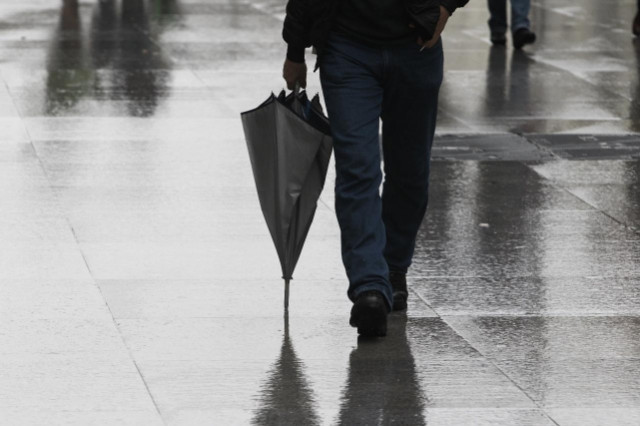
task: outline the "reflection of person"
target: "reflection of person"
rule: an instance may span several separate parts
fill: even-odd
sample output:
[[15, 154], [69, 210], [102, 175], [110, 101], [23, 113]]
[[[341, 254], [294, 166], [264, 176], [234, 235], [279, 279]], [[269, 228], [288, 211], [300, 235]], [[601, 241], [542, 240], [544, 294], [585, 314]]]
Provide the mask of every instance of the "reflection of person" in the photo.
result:
[[629, 114], [630, 122], [630, 129], [635, 132], [640, 132], [640, 38], [635, 38], [633, 41], [634, 50], [636, 62], [636, 70], [638, 75], [635, 81], [635, 85], [632, 90]]
[[[511, 8], [511, 29], [514, 48], [519, 49], [525, 45], [534, 43], [536, 39], [536, 35], [530, 29], [529, 13], [530, 7], [530, 0], [510, 0]], [[489, 25], [491, 33], [491, 42], [496, 45], [502, 45], [506, 44], [506, 33], [508, 28], [507, 17], [507, 0], [488, 0], [489, 11], [490, 13]]]
[[[350, 322], [360, 334], [378, 336], [386, 335], [387, 315], [390, 309], [405, 309], [407, 296], [405, 275], [412, 259], [416, 235], [427, 206], [430, 150], [435, 129], [438, 93], [443, 74], [443, 56], [440, 36], [450, 15], [469, 0], [364, 0], [334, 1], [318, 0], [289, 0], [283, 34], [288, 48], [283, 74], [289, 88], [306, 85], [305, 47], [312, 45], [317, 49], [321, 81], [331, 124], [336, 163], [336, 213], [341, 230], [342, 256], [350, 284], [348, 294], [353, 303]], [[382, 131], [385, 179], [382, 197], [378, 194], [382, 176], [380, 168], [379, 119], [384, 123]]]
[[638, 0], [637, 5], [637, 12], [633, 22], [632, 29], [633, 34], [636, 36], [640, 36], [640, 0]]
[[[415, 361], [406, 334], [406, 316], [403, 316], [392, 324], [399, 326], [392, 335], [381, 344], [359, 339], [357, 348], [350, 354], [348, 380], [342, 396], [338, 424], [347, 426], [356, 425], [404, 424], [418, 426], [427, 424], [424, 417], [425, 401], [416, 370]], [[376, 374], [372, 374], [372, 368], [375, 369]]]
[[[162, 96], [166, 95], [170, 66], [153, 40], [159, 35], [151, 29], [146, 0], [128, 0], [120, 4], [115, 0], [101, 0], [94, 7], [90, 29], [91, 39], [86, 42], [83, 36], [78, 0], [63, 0], [59, 25], [53, 37], [47, 60], [46, 100], [45, 111], [47, 115], [66, 114], [88, 95], [104, 100], [126, 100], [128, 115], [144, 117], [153, 116]], [[174, 14], [178, 11], [176, 0], [162, 0], [154, 4], [160, 14], [166, 4]], [[112, 83], [105, 88], [100, 78], [106, 74], [95, 72], [100, 69], [111, 69]], [[157, 14], [155, 19], [160, 19], [162, 15]]]
[[90, 86], [90, 82], [93, 77], [93, 71], [87, 66], [86, 55], [87, 44], [82, 37], [82, 28], [78, 0], [64, 0], [59, 18], [59, 24], [51, 40], [51, 48], [47, 54], [46, 69], [45, 115], [56, 115], [75, 106]]

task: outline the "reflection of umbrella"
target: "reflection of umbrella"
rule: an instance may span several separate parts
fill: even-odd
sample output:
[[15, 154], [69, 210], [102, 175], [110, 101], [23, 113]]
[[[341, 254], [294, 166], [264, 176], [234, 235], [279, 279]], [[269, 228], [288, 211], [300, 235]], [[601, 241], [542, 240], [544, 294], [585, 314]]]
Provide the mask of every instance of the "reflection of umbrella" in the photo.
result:
[[285, 312], [285, 329], [283, 342], [279, 358], [274, 364], [266, 384], [261, 391], [261, 406], [256, 412], [252, 423], [259, 425], [307, 425], [311, 426], [321, 424], [314, 410], [315, 403], [312, 392], [308, 384], [303, 371], [304, 366], [297, 356], [289, 336], [288, 323], [288, 314]]
[[323, 115], [317, 98], [310, 102], [304, 93], [285, 97], [283, 93], [278, 97], [272, 94], [265, 102], [256, 109], [242, 113], [242, 120], [261, 207], [279, 257], [285, 282], [285, 308], [288, 308], [289, 282], [300, 254], [317, 206], [317, 201], [324, 185], [332, 148], [332, 140], [329, 134], [328, 119]]

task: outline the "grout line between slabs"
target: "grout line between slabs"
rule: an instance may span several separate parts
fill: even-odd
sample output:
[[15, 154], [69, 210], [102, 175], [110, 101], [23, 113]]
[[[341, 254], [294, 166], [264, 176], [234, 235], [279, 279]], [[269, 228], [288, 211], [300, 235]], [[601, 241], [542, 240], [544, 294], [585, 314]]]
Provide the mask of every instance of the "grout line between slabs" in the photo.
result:
[[113, 325], [116, 329], [120, 337], [123, 346], [136, 369], [151, 401], [160, 419], [165, 426], [167, 424], [161, 413], [158, 405], [132, 353], [126, 343], [123, 335], [117, 323], [113, 313], [103, 294], [102, 290], [98, 284], [90, 267], [77, 236], [76, 232], [71, 223], [67, 214], [66, 215], [53, 188], [50, 177], [47, 172], [42, 160], [35, 148], [30, 134], [21, 117], [22, 122], [37, 160], [48, 183], [49, 189], [53, 195], [60, 210], [59, 214], [63, 217], [67, 224], [76, 244], [79, 253], [91, 278], [93, 284], [99, 293], [110, 315]]
[[446, 319], [446, 317], [442, 317], [438, 314], [444, 323], [458, 336], [464, 341], [488, 363], [498, 371], [514, 386], [524, 395], [530, 400], [532, 404], [552, 422], [555, 426], [561, 426], [556, 420], [552, 418], [550, 414], [539, 404], [513, 379], [504, 371], [489, 357], [483, 353], [470, 342], [451, 324]]

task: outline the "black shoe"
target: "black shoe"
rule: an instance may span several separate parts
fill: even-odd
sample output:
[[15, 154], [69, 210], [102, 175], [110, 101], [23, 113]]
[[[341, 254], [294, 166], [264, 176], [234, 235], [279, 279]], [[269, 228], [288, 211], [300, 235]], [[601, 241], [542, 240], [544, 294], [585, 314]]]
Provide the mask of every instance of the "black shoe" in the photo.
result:
[[632, 31], [635, 36], [640, 36], [640, 10], [636, 15], [634, 19], [632, 27]]
[[506, 45], [507, 38], [504, 32], [491, 32], [491, 36], [490, 39], [492, 44], [495, 45]]
[[406, 274], [401, 272], [390, 271], [389, 275], [389, 279], [391, 283], [393, 290], [393, 311], [401, 311], [407, 309], [407, 305], [408, 293], [406, 281]]
[[536, 35], [531, 31], [527, 28], [519, 28], [513, 35], [513, 44], [515, 49], [521, 49], [525, 45], [534, 43], [536, 39]]
[[357, 328], [358, 334], [368, 337], [378, 337], [385, 336], [387, 332], [387, 318], [389, 310], [383, 295], [377, 291], [366, 291], [358, 296], [351, 311], [350, 325]]

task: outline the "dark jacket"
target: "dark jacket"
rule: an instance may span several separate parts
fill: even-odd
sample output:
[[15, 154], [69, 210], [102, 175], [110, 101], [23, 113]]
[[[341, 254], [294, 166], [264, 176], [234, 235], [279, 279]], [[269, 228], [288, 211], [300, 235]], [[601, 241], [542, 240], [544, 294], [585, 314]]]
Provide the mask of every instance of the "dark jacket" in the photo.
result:
[[[287, 58], [295, 62], [304, 62], [304, 51], [306, 47], [314, 46], [320, 54], [330, 32], [337, 9], [340, 0], [289, 0], [286, 9], [286, 16], [283, 31], [283, 37], [288, 45]], [[440, 15], [440, 6], [445, 7], [452, 15], [456, 8], [464, 6], [470, 0], [403, 0], [407, 11], [416, 28], [417, 32], [423, 39], [428, 40], [432, 38]]]

